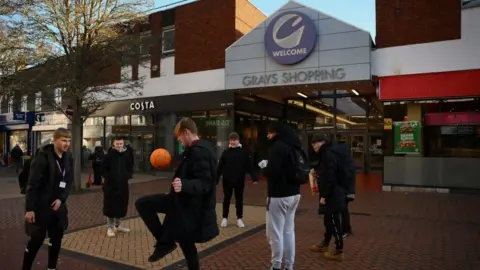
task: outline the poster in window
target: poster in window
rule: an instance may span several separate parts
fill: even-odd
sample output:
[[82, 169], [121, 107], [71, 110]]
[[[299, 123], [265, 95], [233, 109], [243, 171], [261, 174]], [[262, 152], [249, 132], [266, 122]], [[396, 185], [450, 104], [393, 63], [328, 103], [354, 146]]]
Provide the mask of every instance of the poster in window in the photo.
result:
[[420, 154], [420, 126], [421, 128], [420, 122], [416, 121], [405, 121], [401, 122], [393, 122], [394, 131], [395, 154]]

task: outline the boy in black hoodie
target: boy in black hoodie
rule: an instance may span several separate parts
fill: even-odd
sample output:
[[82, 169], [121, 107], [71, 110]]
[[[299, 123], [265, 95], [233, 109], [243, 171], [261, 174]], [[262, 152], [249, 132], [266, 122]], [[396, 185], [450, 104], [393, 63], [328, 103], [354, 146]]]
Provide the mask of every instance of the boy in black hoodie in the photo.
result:
[[[315, 169], [318, 179], [320, 198], [320, 204], [325, 206], [324, 220], [325, 232], [323, 241], [318, 245], [311, 246], [311, 251], [323, 252], [327, 259], [342, 261], [344, 259], [343, 248], [343, 242], [342, 223], [340, 217], [341, 213], [346, 209], [346, 191], [344, 183], [348, 179], [342, 179], [343, 175], [340, 173], [340, 169], [347, 164], [340, 164], [339, 156], [345, 154], [345, 149], [338, 145], [333, 145], [326, 136], [321, 135], [317, 135], [312, 138], [312, 147], [319, 157], [319, 161], [318, 165]], [[329, 253], [329, 247], [332, 237], [335, 239], [335, 250]]]
[[217, 186], [221, 175], [223, 175], [223, 190], [224, 194], [223, 209], [223, 218], [221, 223], [221, 227], [228, 227], [228, 218], [230, 203], [233, 193], [235, 193], [235, 197], [237, 221], [237, 226], [240, 228], [246, 227], [243, 221], [243, 202], [245, 183], [245, 174], [248, 173], [251, 177], [254, 184], [259, 183], [253, 171], [253, 164], [250, 158], [239, 142], [239, 135], [234, 132], [229, 135], [229, 148], [223, 152], [218, 165], [217, 172]]
[[294, 150], [301, 152], [306, 160], [305, 154], [301, 148], [301, 143], [299, 137], [292, 128], [275, 121], [267, 130], [267, 137], [270, 141], [268, 161], [261, 161], [259, 165], [262, 169], [266, 167], [265, 175], [267, 179], [268, 190], [267, 207], [267, 235], [272, 251], [272, 270], [281, 269], [283, 257], [285, 260], [286, 270], [292, 270], [295, 258], [295, 233], [294, 229], [295, 217], [295, 213], [300, 200], [300, 184], [294, 184], [294, 180], [296, 173], [296, 165], [291, 157]]

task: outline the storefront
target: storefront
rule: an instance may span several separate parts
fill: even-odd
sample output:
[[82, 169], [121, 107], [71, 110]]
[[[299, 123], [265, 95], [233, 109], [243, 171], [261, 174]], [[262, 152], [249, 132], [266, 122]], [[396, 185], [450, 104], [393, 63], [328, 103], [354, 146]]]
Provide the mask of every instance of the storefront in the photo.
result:
[[8, 162], [8, 154], [15, 145], [19, 145], [25, 155], [30, 155], [32, 151], [32, 143], [31, 131], [34, 120], [34, 112], [12, 112], [14, 113], [0, 114], [0, 143], [1, 147], [0, 152], [5, 162]]
[[135, 162], [135, 171], [148, 171], [152, 169], [149, 160], [150, 155], [156, 148], [165, 148], [175, 157], [184, 150], [176, 140], [174, 134], [174, 128], [179, 119], [183, 117], [191, 117], [196, 121], [200, 136], [204, 139], [211, 141], [219, 154], [228, 147], [228, 134], [233, 131], [233, 92], [221, 91], [156, 97], [141, 99], [127, 100], [111, 102], [85, 121], [83, 133], [83, 143], [91, 152], [95, 146], [111, 147], [113, 136], [120, 136], [125, 137], [134, 150]]
[[371, 67], [371, 55], [373, 43], [369, 33], [316, 10], [304, 6], [294, 1], [290, 1], [253, 30], [241, 38], [226, 50], [225, 79], [227, 90], [232, 90], [236, 93], [235, 108], [236, 129], [241, 135], [245, 145], [256, 155], [263, 156], [267, 153], [266, 127], [270, 121], [283, 121], [300, 130], [305, 150], [309, 149], [309, 157], [314, 162], [315, 156], [310, 148], [310, 142], [313, 135], [318, 133], [330, 135], [333, 140], [341, 141], [349, 145], [354, 153], [357, 167], [361, 171], [381, 170], [383, 166], [383, 107], [376, 97], [376, 86], [372, 80]]
[[[480, 91], [475, 84], [465, 84], [461, 78], [454, 79], [455, 87], [449, 88], [446, 80], [448, 75], [440, 73], [435, 81], [430, 81], [430, 85], [434, 85], [440, 95], [422, 90], [421, 85], [426, 85], [429, 80], [422, 80], [422, 84], [402, 85], [397, 78], [395, 87], [386, 80], [382, 85], [380, 97], [384, 98], [385, 116], [393, 124], [386, 127], [386, 138], [384, 184], [386, 189], [391, 189], [391, 186], [406, 186], [439, 189], [442, 193], [452, 189], [480, 189], [480, 183], [478, 179], [480, 172], [479, 164], [480, 160]], [[398, 91], [399, 87], [406, 90], [416, 86], [417, 92], [409, 92], [409, 98], [395, 96], [394, 91]]]
[[32, 128], [34, 149], [37, 149], [42, 146], [49, 144], [53, 142], [53, 134], [56, 129], [61, 128], [71, 129], [71, 122], [63, 112], [51, 111], [47, 112], [40, 112], [36, 113], [35, 118], [35, 124]]

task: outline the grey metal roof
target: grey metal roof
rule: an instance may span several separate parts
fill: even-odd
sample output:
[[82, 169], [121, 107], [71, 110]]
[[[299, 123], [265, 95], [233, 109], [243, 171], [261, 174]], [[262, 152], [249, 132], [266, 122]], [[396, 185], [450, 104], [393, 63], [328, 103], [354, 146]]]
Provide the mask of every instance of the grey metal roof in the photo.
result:
[[462, 5], [462, 9], [474, 8], [475, 7], [480, 7], [480, 0], [472, 0], [468, 1], [464, 1]]

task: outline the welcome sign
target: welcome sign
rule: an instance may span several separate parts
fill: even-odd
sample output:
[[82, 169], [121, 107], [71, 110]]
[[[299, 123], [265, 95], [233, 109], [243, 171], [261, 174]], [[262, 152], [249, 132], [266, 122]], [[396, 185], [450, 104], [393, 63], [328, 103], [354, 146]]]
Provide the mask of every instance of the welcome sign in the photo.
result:
[[287, 11], [280, 14], [273, 19], [266, 29], [264, 41], [266, 52], [278, 63], [284, 65], [292, 65], [303, 61], [314, 49], [317, 39], [317, 29], [311, 18], [303, 13], [296, 11]]

